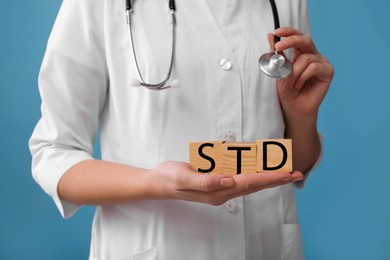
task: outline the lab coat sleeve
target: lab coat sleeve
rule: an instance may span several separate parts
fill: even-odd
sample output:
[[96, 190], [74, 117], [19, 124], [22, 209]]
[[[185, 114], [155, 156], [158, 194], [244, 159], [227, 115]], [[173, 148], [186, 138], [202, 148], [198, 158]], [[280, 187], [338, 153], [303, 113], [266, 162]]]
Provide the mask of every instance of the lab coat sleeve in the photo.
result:
[[104, 47], [104, 33], [103, 0], [64, 0], [54, 26], [49, 40], [39, 76], [39, 89], [42, 101], [41, 108], [41, 117], [35, 128], [29, 143], [30, 150], [32, 155], [32, 172], [34, 180], [52, 197], [59, 210], [64, 218], [70, 217], [78, 210], [79, 206], [60, 199], [57, 192], [58, 183], [65, 172], [74, 165], [84, 160], [93, 159], [93, 145], [97, 132], [99, 121], [99, 116], [104, 106], [108, 83]]
[[297, 182], [294, 183], [294, 186], [299, 189], [302, 189], [304, 186], [306, 181], [311, 173], [317, 168], [321, 161], [323, 157], [323, 136], [320, 134], [319, 134], [321, 146], [321, 149], [320, 154], [317, 160], [313, 166], [307, 171], [304, 173], [305, 177], [304, 180]]

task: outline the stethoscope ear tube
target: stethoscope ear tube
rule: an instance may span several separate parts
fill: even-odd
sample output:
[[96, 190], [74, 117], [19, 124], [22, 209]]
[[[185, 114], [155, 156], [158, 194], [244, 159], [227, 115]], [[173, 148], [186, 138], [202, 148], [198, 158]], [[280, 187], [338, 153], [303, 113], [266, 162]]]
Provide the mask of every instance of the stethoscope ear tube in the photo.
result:
[[171, 76], [173, 65], [175, 53], [176, 45], [176, 29], [175, 4], [174, 0], [169, 0], [169, 5], [172, 21], [172, 43], [171, 41], [172, 46], [170, 62], [169, 68], [166, 76], [164, 80], [158, 83], [147, 83], [143, 78], [139, 66], [134, 44], [132, 25], [131, 18], [132, 14], [131, 5], [131, 0], [126, 0], [126, 6], [127, 20], [129, 36], [131, 44], [133, 57], [134, 57], [134, 61], [137, 71], [139, 80], [137, 79], [131, 79], [130, 86], [137, 87], [142, 86], [148, 89], [153, 90], [162, 90], [162, 89], [179, 87], [179, 80], [173, 80], [172, 82], [168, 82]]

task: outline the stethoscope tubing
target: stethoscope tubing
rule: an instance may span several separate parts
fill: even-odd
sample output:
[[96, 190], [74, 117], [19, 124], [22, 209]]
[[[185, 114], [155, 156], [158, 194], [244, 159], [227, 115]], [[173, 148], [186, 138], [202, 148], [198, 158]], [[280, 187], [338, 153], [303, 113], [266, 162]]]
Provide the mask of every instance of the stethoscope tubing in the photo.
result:
[[[176, 14], [175, 16], [176, 9], [175, 0], [169, 0], [169, 7], [171, 15], [172, 31], [171, 56], [169, 68], [166, 76], [164, 80], [158, 83], [146, 83], [142, 76], [142, 74], [140, 70], [136, 52], [134, 42], [132, 26], [132, 0], [126, 0], [126, 11], [127, 21], [129, 36], [131, 42], [132, 52], [138, 76], [140, 81], [137, 85], [145, 87], [152, 90], [160, 90], [170, 88], [172, 84], [167, 83], [171, 76], [173, 68], [173, 64], [175, 56], [176, 46]], [[259, 66], [262, 71], [267, 75], [274, 78], [284, 78], [290, 75], [292, 71], [292, 66], [290, 61], [285, 57], [283, 53], [279, 53], [275, 51], [275, 53], [267, 53], [261, 56], [259, 60]], [[275, 0], [269, 0], [272, 10], [274, 21], [274, 29], [277, 30], [280, 26], [279, 14]], [[272, 62], [273, 54], [276, 57], [284, 59], [283, 64], [279, 68], [275, 68], [274, 64]], [[274, 44], [280, 41], [280, 37], [274, 35]]]
[[[274, 21], [274, 29], [276, 30], [280, 28], [280, 23], [278, 9], [275, 0], [269, 0], [271, 7], [273, 15]], [[280, 37], [279, 37], [275, 35], [274, 38], [274, 42], [275, 44], [280, 41]]]

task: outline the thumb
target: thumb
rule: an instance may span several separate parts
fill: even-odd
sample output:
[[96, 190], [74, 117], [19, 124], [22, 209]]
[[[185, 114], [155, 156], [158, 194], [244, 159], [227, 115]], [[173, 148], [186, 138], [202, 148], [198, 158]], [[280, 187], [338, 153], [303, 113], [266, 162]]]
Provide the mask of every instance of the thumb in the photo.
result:
[[206, 192], [210, 192], [223, 189], [229, 188], [234, 186], [235, 182], [233, 177], [221, 174], [206, 174], [190, 173], [185, 177], [180, 186], [180, 190], [188, 190]]
[[271, 33], [269, 33], [268, 32], [267, 37], [269, 44], [270, 48], [270, 52], [274, 52], [275, 50], [274, 42], [275, 38], [275, 35]]

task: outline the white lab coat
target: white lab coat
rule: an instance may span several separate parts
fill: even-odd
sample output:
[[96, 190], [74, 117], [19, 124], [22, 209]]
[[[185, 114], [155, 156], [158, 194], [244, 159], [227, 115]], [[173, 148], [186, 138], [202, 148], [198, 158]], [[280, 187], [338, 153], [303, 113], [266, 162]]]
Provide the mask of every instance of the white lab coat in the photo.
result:
[[[34, 178], [54, 200], [63, 217], [68, 218], [80, 207], [58, 198], [57, 186], [62, 175], [72, 166], [80, 161], [92, 158], [94, 140], [100, 127], [101, 153], [104, 160], [141, 167], [152, 168], [167, 160], [188, 161], [188, 144], [193, 141], [220, 140], [251, 142], [261, 138], [284, 138], [284, 123], [274, 81], [260, 72], [257, 65], [258, 57], [269, 50], [266, 34], [273, 31], [273, 17], [268, 0], [227, 0], [221, 22], [217, 21], [205, 0], [177, 0], [177, 47], [172, 79], [179, 78], [181, 87], [158, 92], [129, 86], [130, 79], [137, 77], [129, 40], [124, 9], [124, 0], [64, 0], [48, 44], [39, 79], [39, 87], [42, 98], [42, 116], [30, 140], [30, 148], [33, 156], [32, 169]], [[219, 207], [183, 201], [147, 201], [133, 202], [123, 205], [97, 207], [93, 224], [90, 259], [110, 260], [123, 259], [235, 259], [266, 259], [303, 259], [293, 185], [286, 185], [232, 200]], [[134, 2], [134, 38], [141, 71], [147, 82], [157, 82], [165, 77], [169, 65], [171, 37], [170, 17], [166, 0], [142, 0]], [[277, 3], [282, 26], [293, 26], [309, 34], [306, 0], [279, 0]]]

